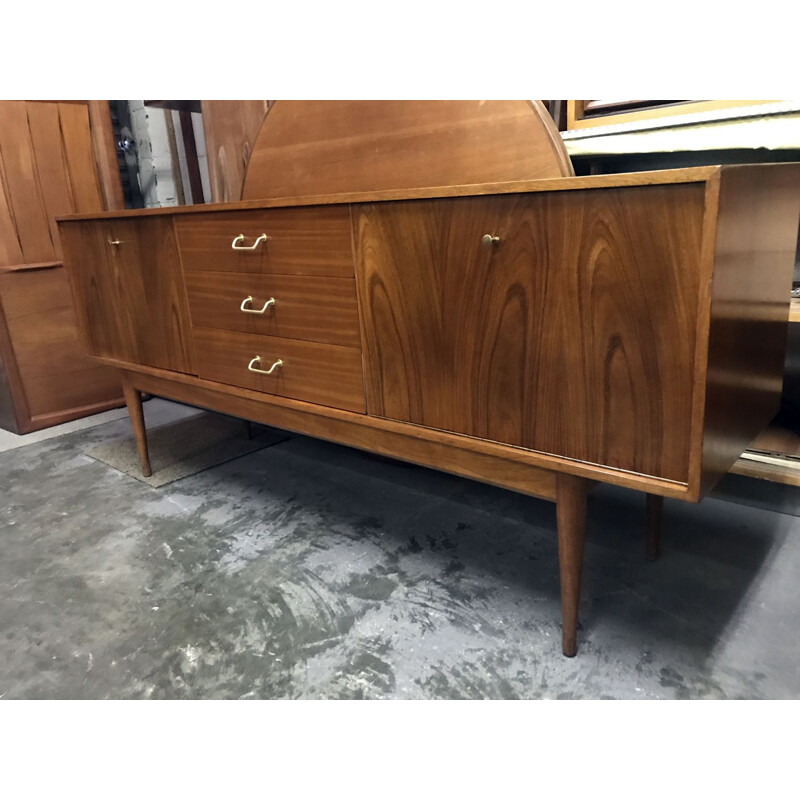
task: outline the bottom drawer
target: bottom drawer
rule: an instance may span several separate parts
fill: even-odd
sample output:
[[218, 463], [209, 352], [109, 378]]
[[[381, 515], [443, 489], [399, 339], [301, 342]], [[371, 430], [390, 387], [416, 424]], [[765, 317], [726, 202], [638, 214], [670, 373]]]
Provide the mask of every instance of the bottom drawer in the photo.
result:
[[[269, 336], [195, 327], [194, 332], [199, 377], [218, 382], [346, 410], [365, 413], [365, 406], [360, 349]], [[278, 360], [282, 362], [269, 375], [265, 374]]]

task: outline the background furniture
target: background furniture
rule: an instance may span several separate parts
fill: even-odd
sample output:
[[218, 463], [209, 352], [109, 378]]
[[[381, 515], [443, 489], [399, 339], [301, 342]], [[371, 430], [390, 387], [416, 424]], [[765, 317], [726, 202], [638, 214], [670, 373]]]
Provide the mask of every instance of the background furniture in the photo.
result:
[[0, 106], [0, 426], [20, 434], [121, 405], [121, 389], [116, 372], [88, 358], [78, 340], [71, 297], [62, 264], [62, 252], [55, 221], [57, 215], [123, 208], [122, 196], [107, 104], [100, 101], [61, 102], [1, 101]]
[[120, 369], [144, 472], [150, 472], [139, 392], [145, 391], [470, 477], [557, 502], [564, 654], [574, 656], [587, 492], [597, 480], [636, 489], [648, 494], [647, 555], [657, 554], [661, 496], [697, 502], [729, 468], [777, 410], [787, 329], [788, 294], [800, 208], [800, 165], [719, 167], [575, 178], [553, 123], [539, 104], [524, 102], [275, 102], [253, 148], [241, 203], [72, 217], [58, 222], [88, 352]]

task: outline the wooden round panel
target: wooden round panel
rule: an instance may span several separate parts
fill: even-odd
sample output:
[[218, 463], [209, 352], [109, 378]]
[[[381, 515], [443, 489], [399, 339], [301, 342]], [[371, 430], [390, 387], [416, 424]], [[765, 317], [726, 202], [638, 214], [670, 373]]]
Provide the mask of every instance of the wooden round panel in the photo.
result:
[[574, 175], [568, 155], [553, 122], [539, 101], [276, 101], [269, 110], [254, 144], [243, 185], [242, 200], [248, 200], [489, 183], [560, 177]]

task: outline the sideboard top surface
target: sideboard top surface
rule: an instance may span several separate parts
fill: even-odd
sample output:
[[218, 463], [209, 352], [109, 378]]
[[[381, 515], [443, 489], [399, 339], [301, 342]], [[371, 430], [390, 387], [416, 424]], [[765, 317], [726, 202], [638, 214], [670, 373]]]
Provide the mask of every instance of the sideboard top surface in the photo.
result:
[[[344, 204], [466, 196], [497, 195], [519, 193], [596, 189], [705, 182], [725, 171], [747, 168], [747, 165], [724, 165], [593, 176], [565, 177], [496, 183], [437, 186], [418, 189], [388, 190], [372, 192], [357, 192], [297, 197], [277, 197], [259, 200], [146, 209], [124, 210], [64, 216], [56, 218], [61, 221], [150, 216], [154, 215], [208, 213], [278, 207]], [[791, 165], [783, 164], [760, 165], [759, 169], [781, 169]]]

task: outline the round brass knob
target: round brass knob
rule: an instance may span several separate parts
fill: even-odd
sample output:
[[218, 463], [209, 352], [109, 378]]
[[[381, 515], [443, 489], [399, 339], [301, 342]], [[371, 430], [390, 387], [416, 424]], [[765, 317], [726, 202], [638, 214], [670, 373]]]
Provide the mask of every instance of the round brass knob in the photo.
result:
[[499, 244], [500, 240], [500, 236], [492, 236], [491, 234], [487, 234], [482, 237], [482, 244], [485, 246], [489, 246]]

